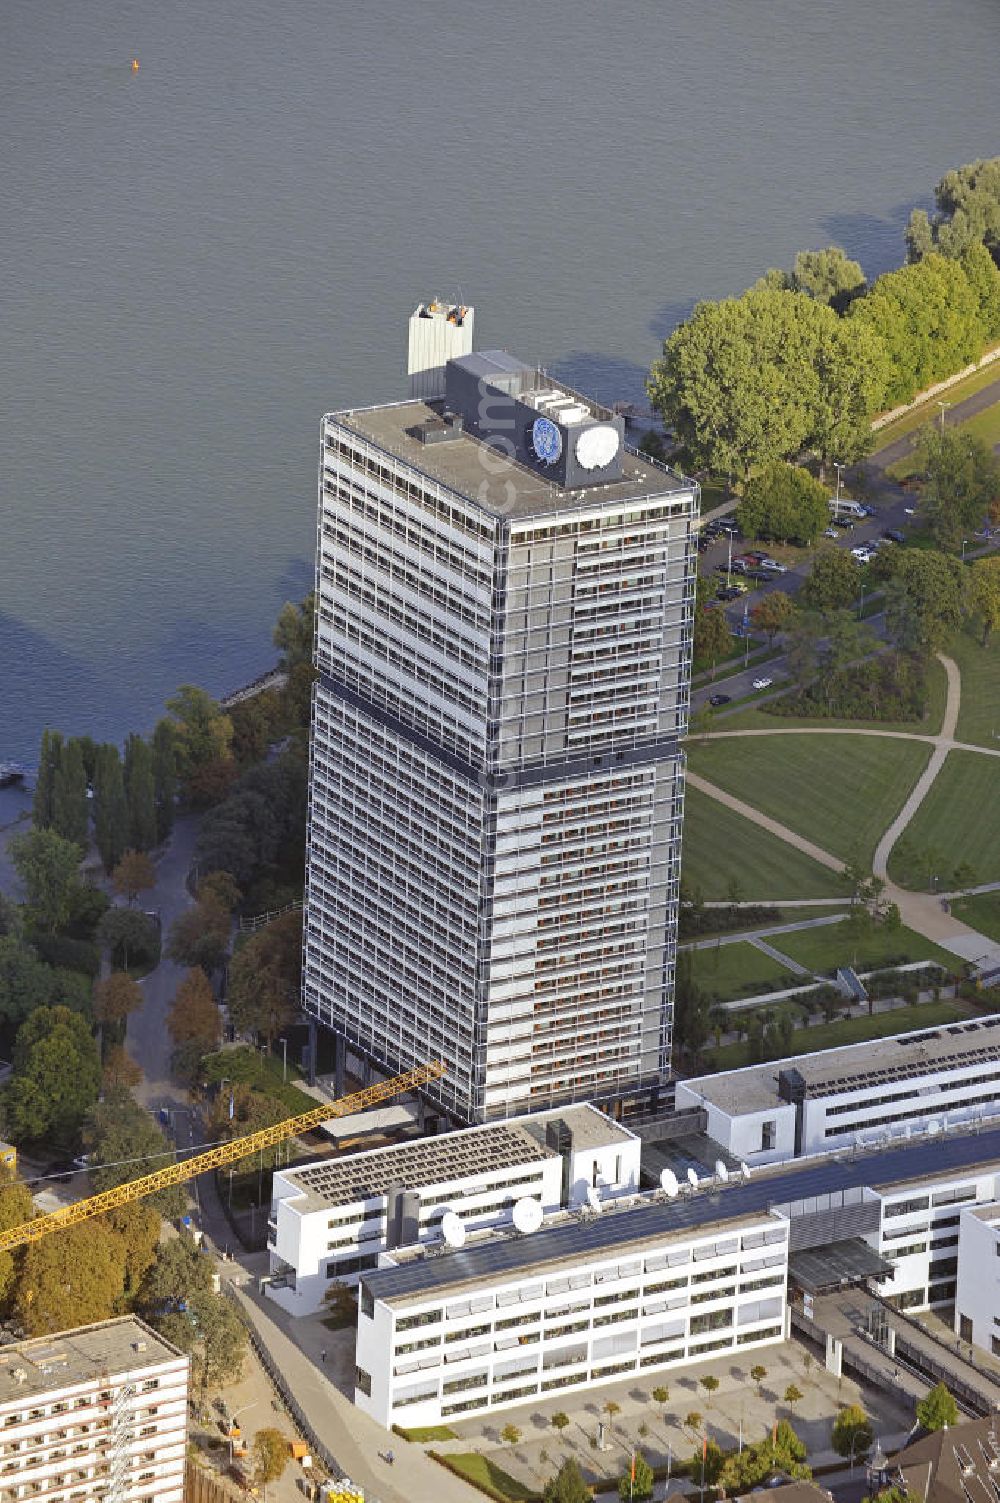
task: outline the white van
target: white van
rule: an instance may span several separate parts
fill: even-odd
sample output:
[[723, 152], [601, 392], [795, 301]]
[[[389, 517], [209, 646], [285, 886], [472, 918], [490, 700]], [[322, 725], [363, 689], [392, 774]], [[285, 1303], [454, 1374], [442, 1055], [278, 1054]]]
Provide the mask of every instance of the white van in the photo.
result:
[[830, 497], [828, 503], [832, 517], [849, 518], [853, 520], [863, 520], [868, 514], [866, 508], [856, 501], [842, 497], [838, 501], [837, 497]]

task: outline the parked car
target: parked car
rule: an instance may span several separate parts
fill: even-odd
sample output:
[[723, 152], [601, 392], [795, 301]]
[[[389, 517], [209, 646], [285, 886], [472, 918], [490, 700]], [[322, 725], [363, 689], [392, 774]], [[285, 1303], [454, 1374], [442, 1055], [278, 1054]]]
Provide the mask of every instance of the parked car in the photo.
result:
[[772, 685], [773, 681], [771, 677], [764, 676], [753, 680], [753, 689], [756, 691], [764, 690]]
[[770, 558], [766, 557], [761, 560], [759, 567], [763, 572], [774, 574], [782, 574], [787, 572], [787, 566]]
[[724, 693], [715, 693], [710, 696], [708, 703], [712, 706], [717, 707], [729, 703], [732, 697]]
[[836, 539], [840, 536], [836, 528], [832, 524], [826, 528], [825, 528], [822, 535], [827, 538]]
[[869, 503], [861, 503], [864, 513], [869, 517], [877, 515], [877, 508]]
[[905, 540], [905, 536], [903, 532], [897, 529], [888, 529], [882, 533], [883, 539], [890, 542], [902, 544]]
[[853, 529], [855, 525], [855, 520], [846, 516], [838, 516], [833, 519], [833, 526], [844, 531], [848, 531]]
[[741, 560], [753, 566], [758, 566], [763, 564], [771, 558], [766, 552], [759, 550], [748, 550], [740, 555]]
[[723, 601], [730, 601], [739, 598], [741, 594], [745, 592], [746, 587], [734, 584], [729, 586], [721, 586], [716, 592], [716, 599]]

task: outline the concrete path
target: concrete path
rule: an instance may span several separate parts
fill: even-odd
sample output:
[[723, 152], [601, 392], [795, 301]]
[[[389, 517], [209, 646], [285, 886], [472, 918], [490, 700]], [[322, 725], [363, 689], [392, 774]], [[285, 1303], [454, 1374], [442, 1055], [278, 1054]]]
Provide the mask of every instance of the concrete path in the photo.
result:
[[807, 976], [812, 974], [809, 969], [782, 952], [760, 937], [755, 937], [751, 941], [755, 948], [771, 958], [795, 975]]
[[[946, 426], [958, 426], [979, 413], [1000, 402], [1000, 378], [968, 397], [944, 409], [944, 422]], [[904, 457], [914, 449], [920, 431], [918, 427], [870, 454], [867, 463], [875, 468], [884, 470]], [[939, 408], [935, 398], [926, 404], [928, 421], [941, 421]]]
[[1000, 757], [1000, 749], [989, 748], [944, 737], [942, 733], [935, 734], [884, 730], [863, 727], [853, 728], [840, 725], [827, 727], [813, 726], [762, 728], [749, 728], [700, 732], [691, 734], [685, 739], [689, 742], [698, 742], [728, 738], [746, 738], [791, 735], [801, 736], [810, 735], [870, 737], [916, 741], [936, 746], [946, 742], [947, 749], [967, 751], [991, 757]]
[[[718, 935], [702, 940], [683, 944], [678, 947], [682, 950], [703, 950], [725, 945], [771, 938], [775, 936], [816, 928], [842, 922], [847, 914], [840, 914], [823, 916], [817, 918]], [[846, 895], [843, 899], [828, 900], [843, 906], [849, 902]]]
[[844, 864], [841, 860], [744, 801], [730, 794], [689, 770], [686, 774], [686, 781], [701, 792], [764, 829], [826, 867], [838, 873], [843, 872]]

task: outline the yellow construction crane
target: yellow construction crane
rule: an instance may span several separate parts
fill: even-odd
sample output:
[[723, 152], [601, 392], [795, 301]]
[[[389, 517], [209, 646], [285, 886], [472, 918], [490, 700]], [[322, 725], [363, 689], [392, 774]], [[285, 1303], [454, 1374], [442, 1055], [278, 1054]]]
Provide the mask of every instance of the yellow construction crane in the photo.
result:
[[0, 1232], [0, 1253], [36, 1241], [52, 1232], [79, 1224], [116, 1208], [144, 1198], [162, 1189], [185, 1182], [208, 1170], [234, 1162], [298, 1134], [311, 1130], [329, 1119], [348, 1115], [419, 1087], [444, 1075], [444, 1065], [435, 1060], [330, 1103], [325, 1103], [308, 1112], [202, 1152], [114, 1188]]

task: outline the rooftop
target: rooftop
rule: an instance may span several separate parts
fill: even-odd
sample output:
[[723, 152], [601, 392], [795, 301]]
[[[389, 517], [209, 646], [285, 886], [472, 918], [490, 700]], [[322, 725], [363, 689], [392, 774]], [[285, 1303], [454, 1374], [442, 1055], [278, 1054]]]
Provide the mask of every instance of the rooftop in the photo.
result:
[[769, 1214], [772, 1208], [917, 1176], [942, 1178], [983, 1165], [1000, 1166], [1000, 1126], [975, 1133], [916, 1140], [884, 1150], [794, 1163], [754, 1171], [748, 1180], [731, 1180], [724, 1186], [708, 1187], [674, 1200], [650, 1196], [640, 1206], [607, 1211], [587, 1221], [571, 1218], [528, 1237], [506, 1235], [468, 1244], [465, 1248], [432, 1256], [418, 1255], [396, 1267], [386, 1266], [364, 1276], [364, 1282], [377, 1299], [429, 1298], [457, 1285], [476, 1283], [499, 1276], [527, 1277], [563, 1262], [576, 1261], [589, 1253], [597, 1257], [649, 1241], [661, 1241], [679, 1233], [701, 1233], [713, 1225]]
[[889, 1481], [894, 1481], [893, 1473], [898, 1469], [910, 1495], [924, 1503], [997, 1503], [997, 1490], [1000, 1483], [1000, 1439], [997, 1416], [969, 1420], [925, 1435], [906, 1446], [893, 1457], [889, 1470]]
[[577, 491], [569, 490], [512, 459], [507, 459], [498, 449], [465, 432], [442, 443], [424, 444], [416, 434], [419, 426], [439, 421], [439, 411], [423, 401], [409, 401], [329, 414], [327, 420], [349, 430], [405, 462], [421, 474], [472, 501], [497, 517], [525, 518], [559, 512], [588, 512], [650, 496], [675, 496], [679, 503], [691, 495], [696, 486], [666, 467], [628, 449], [623, 456], [623, 479]]
[[135, 1317], [129, 1316], [73, 1330], [59, 1335], [43, 1337], [0, 1347], [0, 1403], [5, 1404], [51, 1391], [80, 1385], [101, 1377], [111, 1377], [182, 1359], [179, 1351]]
[[806, 1098], [851, 1092], [987, 1061], [1000, 1060], [1000, 1014], [812, 1053], [683, 1082], [710, 1103], [733, 1115], [766, 1110], [785, 1103], [778, 1090], [778, 1071], [784, 1067], [797, 1071], [803, 1080]]
[[574, 1150], [632, 1140], [631, 1132], [586, 1103], [539, 1115], [460, 1130], [442, 1135], [323, 1160], [280, 1172], [283, 1179], [299, 1188], [307, 1198], [296, 1202], [296, 1209], [308, 1211], [361, 1202], [385, 1194], [392, 1184], [414, 1190], [556, 1157], [556, 1151], [544, 1145], [545, 1127], [550, 1122], [563, 1120], [572, 1132]]

